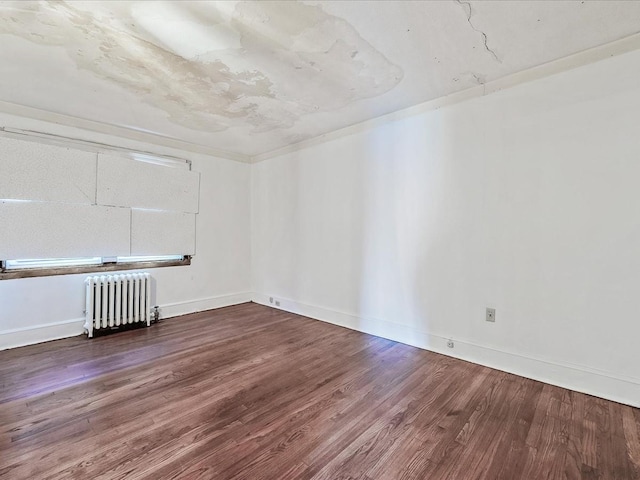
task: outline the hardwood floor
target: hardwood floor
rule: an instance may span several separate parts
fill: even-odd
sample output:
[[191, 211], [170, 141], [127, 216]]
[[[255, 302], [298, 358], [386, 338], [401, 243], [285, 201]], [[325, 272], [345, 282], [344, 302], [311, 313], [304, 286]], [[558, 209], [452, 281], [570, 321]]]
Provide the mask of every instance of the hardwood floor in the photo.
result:
[[636, 409], [258, 305], [246, 304], [164, 321], [150, 328], [118, 333], [90, 340], [80, 337], [0, 352], [0, 477], [10, 479], [281, 479], [431, 479], [507, 479], [640, 479], [640, 411]]

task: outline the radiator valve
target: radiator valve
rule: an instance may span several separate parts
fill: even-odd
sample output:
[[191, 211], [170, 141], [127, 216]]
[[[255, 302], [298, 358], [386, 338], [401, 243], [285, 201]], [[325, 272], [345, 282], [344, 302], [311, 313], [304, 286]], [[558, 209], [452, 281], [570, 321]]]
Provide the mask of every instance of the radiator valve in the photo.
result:
[[153, 313], [153, 317], [154, 321], [159, 321], [160, 319], [160, 311], [159, 306], [154, 306]]

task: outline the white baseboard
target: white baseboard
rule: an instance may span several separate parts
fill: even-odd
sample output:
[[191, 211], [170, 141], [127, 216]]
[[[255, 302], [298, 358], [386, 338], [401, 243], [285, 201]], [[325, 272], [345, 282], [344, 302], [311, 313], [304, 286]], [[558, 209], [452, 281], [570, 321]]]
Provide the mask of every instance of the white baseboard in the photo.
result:
[[420, 331], [407, 326], [384, 320], [359, 317], [355, 315], [277, 297], [280, 307], [270, 303], [268, 295], [254, 293], [252, 299], [256, 303], [298, 314], [344, 327], [464, 360], [535, 380], [640, 408], [640, 379], [622, 376], [587, 367], [549, 360], [496, 349], [453, 338], [455, 346], [452, 350], [446, 346], [449, 338]]
[[0, 350], [8, 349], [70, 337], [83, 334], [84, 328], [83, 329], [85, 318], [61, 321], [49, 324], [39, 325], [18, 329], [9, 330], [0, 332]]
[[160, 318], [169, 318], [186, 314], [209, 310], [250, 302], [252, 298], [252, 292], [242, 292], [234, 294], [212, 297], [162, 305], [160, 305]]
[[[0, 350], [41, 343], [53, 340], [80, 335], [84, 333], [84, 318], [33, 326], [19, 329], [8, 330], [0, 332]], [[244, 303], [251, 301], [251, 292], [240, 293], [194, 300], [164, 305], [160, 305], [161, 318], [168, 318], [191, 313]]]

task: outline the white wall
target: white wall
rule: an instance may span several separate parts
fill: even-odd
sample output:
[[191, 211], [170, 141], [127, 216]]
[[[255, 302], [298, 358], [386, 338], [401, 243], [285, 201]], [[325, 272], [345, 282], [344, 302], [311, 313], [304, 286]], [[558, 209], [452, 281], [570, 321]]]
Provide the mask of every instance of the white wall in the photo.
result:
[[[640, 52], [636, 51], [449, 107], [425, 113], [256, 164], [252, 170], [252, 262], [254, 299], [265, 304], [273, 295], [285, 309], [586, 392], [640, 406], [640, 138]], [[497, 309], [496, 324], [484, 322], [485, 310], [489, 306]], [[445, 346], [449, 337], [456, 342], [452, 350]]]
[[[636, 128], [640, 123], [640, 52], [634, 52], [462, 103], [401, 120], [251, 166], [237, 162], [0, 114], [0, 125], [55, 133], [193, 160], [194, 170], [201, 172], [200, 209], [197, 220], [197, 252], [191, 266], [149, 270], [157, 282], [157, 301], [166, 317], [250, 300], [269, 304], [270, 295], [281, 303], [281, 308], [615, 400], [640, 406], [640, 350], [636, 345], [640, 335], [640, 145]], [[0, 348], [82, 333], [84, 275], [0, 281]], [[486, 306], [497, 308], [497, 323], [483, 321]], [[456, 342], [452, 350], [445, 346], [449, 338]]]
[[[191, 266], [148, 269], [156, 283], [155, 304], [160, 305], [163, 318], [203, 310], [250, 300], [250, 168], [248, 164], [119, 139], [67, 128], [64, 134], [138, 150], [187, 158], [193, 160], [193, 170], [201, 173], [200, 208], [196, 222], [196, 252]], [[84, 302], [84, 279], [87, 275], [76, 275], [0, 281], [0, 349], [82, 333]], [[0, 114], [0, 124], [43, 131], [50, 130], [50, 125]]]

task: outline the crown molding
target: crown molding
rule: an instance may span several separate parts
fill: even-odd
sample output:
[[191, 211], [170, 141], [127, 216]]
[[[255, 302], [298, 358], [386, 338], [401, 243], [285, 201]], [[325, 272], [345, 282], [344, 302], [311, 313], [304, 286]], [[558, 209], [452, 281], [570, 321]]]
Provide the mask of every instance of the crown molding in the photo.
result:
[[279, 156], [292, 153], [347, 136], [367, 131], [389, 123], [480, 97], [536, 80], [551, 76], [612, 57], [640, 49], [640, 32], [612, 42], [595, 47], [502, 77], [492, 81], [445, 96], [434, 99], [337, 130], [309, 139], [264, 153], [253, 156], [250, 163], [257, 163]]

